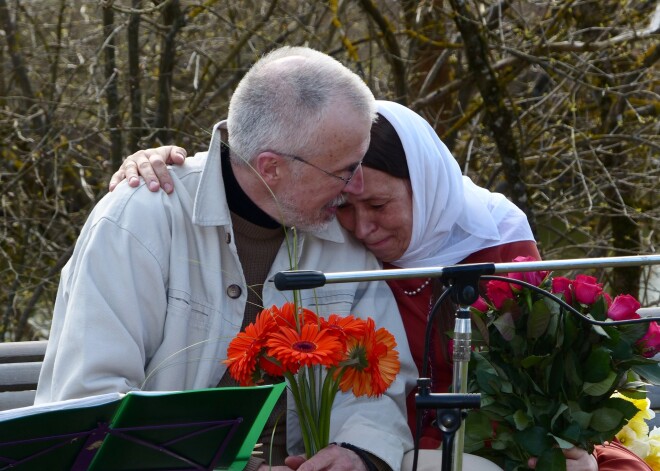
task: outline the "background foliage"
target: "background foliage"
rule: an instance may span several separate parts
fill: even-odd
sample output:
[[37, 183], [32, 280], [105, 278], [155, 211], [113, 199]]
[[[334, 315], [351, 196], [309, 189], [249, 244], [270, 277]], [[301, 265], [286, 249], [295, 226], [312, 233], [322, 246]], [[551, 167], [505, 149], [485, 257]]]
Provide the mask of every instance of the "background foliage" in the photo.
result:
[[[93, 205], [104, 195], [110, 175], [123, 157], [142, 147], [174, 142], [192, 151], [205, 150], [212, 124], [225, 116], [228, 99], [241, 76], [261, 54], [278, 45], [307, 45], [331, 54], [362, 75], [377, 97], [397, 100], [416, 110], [431, 122], [466, 171], [478, 184], [503, 192], [528, 213], [546, 259], [653, 253], [658, 243], [660, 152], [658, 44], [660, 13], [656, 0], [235, 0], [105, 0], [0, 0], [0, 340], [18, 340], [45, 337], [60, 270], [68, 258], [80, 228]], [[650, 269], [623, 268], [595, 275], [609, 283], [613, 292], [634, 294], [646, 305], [658, 304], [658, 286], [649, 283]]]

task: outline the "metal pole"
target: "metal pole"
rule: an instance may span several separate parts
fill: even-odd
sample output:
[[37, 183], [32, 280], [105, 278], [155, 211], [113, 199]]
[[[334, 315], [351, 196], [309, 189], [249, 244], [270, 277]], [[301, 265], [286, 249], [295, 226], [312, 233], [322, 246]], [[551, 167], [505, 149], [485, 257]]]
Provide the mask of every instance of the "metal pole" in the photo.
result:
[[470, 264], [445, 267], [430, 267], [344, 272], [326, 273], [311, 270], [287, 271], [277, 273], [271, 281], [275, 281], [275, 286], [280, 290], [306, 289], [322, 286], [326, 284], [335, 283], [355, 282], [426, 277], [437, 277], [450, 276], [454, 270], [465, 270], [478, 265], [492, 267], [492, 271], [488, 271], [489, 274], [551, 270], [562, 270], [630, 266], [643, 266], [660, 264], [660, 255], [641, 255], [637, 256], [609, 257], [580, 259], [550, 260], [530, 262], [519, 262], [488, 264]]
[[[468, 367], [470, 358], [471, 346], [471, 318], [469, 309], [461, 305], [457, 311], [454, 334], [453, 359], [453, 393], [467, 394]], [[452, 467], [453, 471], [461, 471], [463, 468], [463, 454], [465, 430], [465, 425], [463, 420], [459, 419], [461, 423], [455, 435], [453, 446], [453, 454]], [[446, 450], [442, 453], [448, 453], [450, 450]]]

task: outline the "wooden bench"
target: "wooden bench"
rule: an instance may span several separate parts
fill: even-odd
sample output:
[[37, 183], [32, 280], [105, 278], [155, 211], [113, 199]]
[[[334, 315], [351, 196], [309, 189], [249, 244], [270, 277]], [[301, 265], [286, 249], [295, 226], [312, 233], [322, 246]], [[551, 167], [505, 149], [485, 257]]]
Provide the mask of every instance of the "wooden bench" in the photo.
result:
[[16, 342], [0, 343], [0, 410], [4, 410], [33, 405], [38, 380], [47, 344], [47, 341], [27, 341], [25, 342]]

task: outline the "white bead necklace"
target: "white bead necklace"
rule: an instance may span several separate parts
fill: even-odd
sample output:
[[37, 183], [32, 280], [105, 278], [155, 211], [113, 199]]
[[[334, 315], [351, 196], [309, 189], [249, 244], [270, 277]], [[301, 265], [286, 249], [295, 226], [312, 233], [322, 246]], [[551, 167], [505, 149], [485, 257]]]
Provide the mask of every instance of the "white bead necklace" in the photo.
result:
[[426, 286], [428, 286], [431, 281], [431, 278], [427, 278], [423, 283], [421, 286], [416, 289], [410, 291], [406, 290], [403, 290], [403, 293], [408, 296], [415, 296], [419, 294]]

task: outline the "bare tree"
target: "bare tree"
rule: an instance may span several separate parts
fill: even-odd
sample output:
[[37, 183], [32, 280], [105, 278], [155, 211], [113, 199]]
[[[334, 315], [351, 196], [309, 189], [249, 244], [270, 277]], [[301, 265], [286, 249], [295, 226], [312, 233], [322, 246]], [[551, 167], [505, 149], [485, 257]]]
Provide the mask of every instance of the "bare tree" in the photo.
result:
[[[257, 57], [280, 44], [308, 45], [332, 55], [363, 76], [378, 98], [398, 100], [427, 118], [448, 145], [466, 174], [480, 185], [503, 192], [523, 208], [533, 221], [545, 259], [654, 252], [658, 244], [660, 153], [658, 42], [660, 18], [658, 3], [642, 0], [469, 0], [444, 2], [440, 0], [343, 0], [339, 1], [247, 0], [237, 1], [142, 0], [9, 2], [0, 0], [0, 142], [0, 335], [7, 340], [46, 337], [58, 275], [92, 206], [105, 194], [107, 181], [119, 158], [153, 142], [176, 142], [192, 151], [206, 148], [211, 124], [225, 116], [231, 91]], [[649, 269], [611, 270], [601, 274], [616, 292], [639, 294], [644, 304], [660, 304], [660, 293]]]

